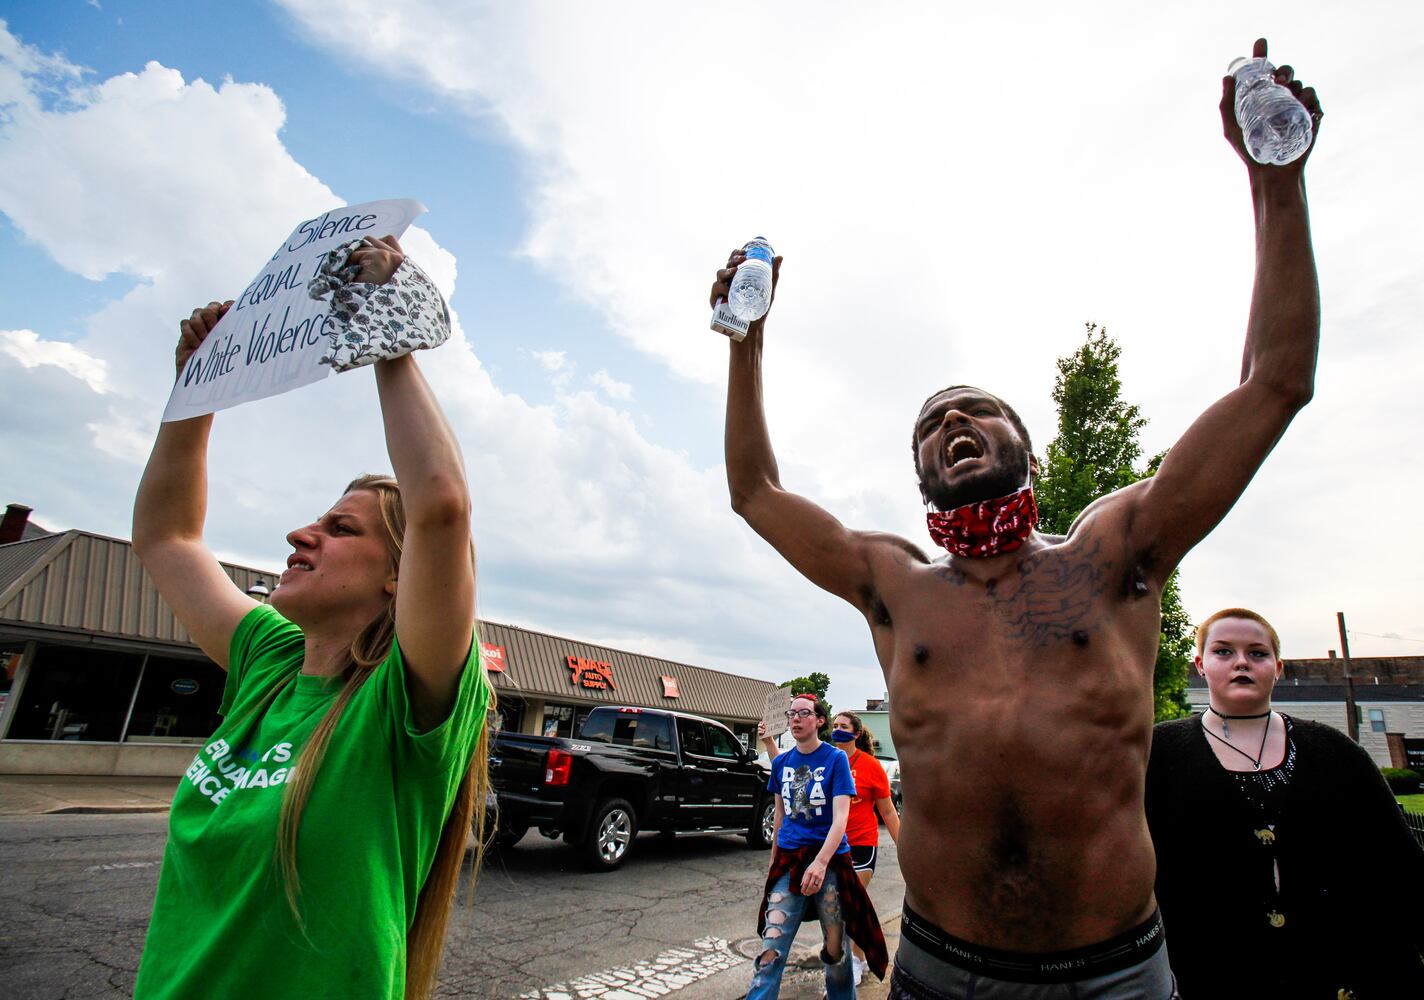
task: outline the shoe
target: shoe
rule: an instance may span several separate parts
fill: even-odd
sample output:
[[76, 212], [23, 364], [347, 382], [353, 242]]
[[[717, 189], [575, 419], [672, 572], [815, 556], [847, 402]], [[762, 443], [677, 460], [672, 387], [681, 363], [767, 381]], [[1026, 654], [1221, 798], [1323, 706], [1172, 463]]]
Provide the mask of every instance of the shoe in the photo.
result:
[[860, 985], [865, 972], [868, 967], [866, 962], [857, 956], [852, 955], [853, 969], [853, 979], [854, 985], [858, 987]]

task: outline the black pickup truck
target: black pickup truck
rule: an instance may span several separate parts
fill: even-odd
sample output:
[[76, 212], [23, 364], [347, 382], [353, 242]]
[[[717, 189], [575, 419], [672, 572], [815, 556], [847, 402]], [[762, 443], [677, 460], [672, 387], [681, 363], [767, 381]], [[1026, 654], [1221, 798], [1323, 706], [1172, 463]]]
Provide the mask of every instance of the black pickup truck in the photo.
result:
[[592, 710], [575, 738], [547, 737], [504, 731], [496, 732], [490, 762], [499, 813], [496, 837], [500, 846], [512, 846], [532, 827], [581, 849], [591, 867], [609, 871], [622, 863], [640, 831], [658, 831], [667, 836], [716, 833], [742, 833], [753, 847], [768, 848], [773, 831], [774, 799], [766, 790], [769, 771], [723, 724], [696, 716], [652, 709], [601, 706]]

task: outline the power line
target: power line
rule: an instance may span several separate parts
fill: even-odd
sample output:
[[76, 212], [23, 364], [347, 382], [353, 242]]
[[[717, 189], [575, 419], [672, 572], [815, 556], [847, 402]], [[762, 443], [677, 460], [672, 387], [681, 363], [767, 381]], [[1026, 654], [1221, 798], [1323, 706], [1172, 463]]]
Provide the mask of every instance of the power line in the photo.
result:
[[1349, 633], [1353, 634], [1393, 640], [1424, 643], [1424, 639], [1407, 637], [1396, 634], [1379, 634], [1361, 631], [1354, 629], [1348, 629]]

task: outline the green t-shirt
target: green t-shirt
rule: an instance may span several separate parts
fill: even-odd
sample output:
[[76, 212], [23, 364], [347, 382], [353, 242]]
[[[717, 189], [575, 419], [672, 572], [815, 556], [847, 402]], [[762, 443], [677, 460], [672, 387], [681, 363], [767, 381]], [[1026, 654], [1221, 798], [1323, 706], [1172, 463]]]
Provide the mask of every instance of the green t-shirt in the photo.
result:
[[[398, 643], [349, 702], [333, 733], [301, 819], [297, 854], [303, 926], [294, 921], [274, 854], [281, 797], [311, 733], [334, 701], [342, 681], [301, 674], [304, 638], [299, 628], [266, 605], [246, 614], [233, 635], [221, 724], [182, 778], [172, 804], [168, 841], [135, 992], [139, 1000], [178, 998], [400, 998], [404, 996], [406, 936], [443, 830], [485, 719], [490, 692], [473, 642], [463, 670], [455, 706], [446, 721], [423, 734], [415, 727]], [[252, 707], [290, 677], [267, 709], [254, 717]]]

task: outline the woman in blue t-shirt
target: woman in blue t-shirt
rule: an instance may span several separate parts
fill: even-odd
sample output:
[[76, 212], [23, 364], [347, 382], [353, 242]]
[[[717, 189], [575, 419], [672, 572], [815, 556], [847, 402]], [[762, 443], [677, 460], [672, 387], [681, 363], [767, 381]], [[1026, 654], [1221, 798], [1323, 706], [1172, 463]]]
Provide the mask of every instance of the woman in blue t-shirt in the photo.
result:
[[789, 951], [803, 917], [807, 896], [816, 900], [825, 941], [821, 956], [825, 966], [827, 1000], [850, 1000], [855, 994], [840, 890], [859, 883], [850, 864], [850, 848], [844, 834], [855, 789], [846, 754], [819, 739], [818, 732], [826, 723], [828, 709], [818, 697], [805, 693], [794, 698], [786, 714], [796, 746], [774, 758], [767, 790], [775, 795], [776, 835], [761, 924], [764, 951], [755, 962], [753, 979], [746, 1000], [764, 1000], [776, 997]]

